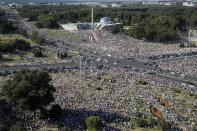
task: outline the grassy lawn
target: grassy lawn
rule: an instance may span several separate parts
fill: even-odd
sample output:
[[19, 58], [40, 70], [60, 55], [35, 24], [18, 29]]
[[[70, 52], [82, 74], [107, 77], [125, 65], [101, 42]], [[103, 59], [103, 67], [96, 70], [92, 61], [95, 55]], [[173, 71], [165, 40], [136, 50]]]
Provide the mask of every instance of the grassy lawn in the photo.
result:
[[132, 129], [132, 131], [163, 131], [159, 128], [153, 128], [149, 129], [136, 127], [137, 128]]
[[0, 77], [0, 92], [1, 94], [1, 89], [5, 82], [10, 79], [10, 78], [6, 76], [7, 77], [1, 76]]
[[48, 35], [53, 37], [54, 38], [58, 38], [56, 39], [60, 38], [64, 38], [74, 42], [78, 42], [82, 41], [82, 38], [76, 33], [74, 33], [62, 30], [56, 30], [48, 29], [44, 29], [44, 30]]
[[162, 131], [162, 129], [158, 128], [145, 128], [135, 127], [131, 129], [127, 128], [122, 128], [120, 127], [110, 126], [115, 128], [118, 129], [125, 131]]
[[16, 34], [4, 34], [2, 35], [1, 33], [0, 37], [0, 41], [7, 41], [7, 42], [17, 39], [22, 39], [30, 43], [30, 44], [34, 44], [33, 43], [31, 40], [24, 37], [20, 35]]

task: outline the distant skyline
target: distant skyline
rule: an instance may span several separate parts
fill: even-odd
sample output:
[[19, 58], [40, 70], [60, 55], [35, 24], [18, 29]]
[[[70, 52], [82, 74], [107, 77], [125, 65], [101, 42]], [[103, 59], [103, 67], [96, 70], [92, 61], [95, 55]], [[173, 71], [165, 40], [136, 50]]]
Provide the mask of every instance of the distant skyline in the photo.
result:
[[[153, 0], [0, 0], [1, 1], [7, 3], [28, 3], [28, 2], [43, 3], [41, 2], [48, 3], [46, 2], [51, 3], [59, 3], [74, 2], [78, 1], [85, 2], [89, 2], [87, 1], [92, 2], [111, 2], [116, 1], [117, 2], [126, 1], [130, 2], [135, 1], [155, 1]], [[156, 1], [158, 0], [154, 0]]]

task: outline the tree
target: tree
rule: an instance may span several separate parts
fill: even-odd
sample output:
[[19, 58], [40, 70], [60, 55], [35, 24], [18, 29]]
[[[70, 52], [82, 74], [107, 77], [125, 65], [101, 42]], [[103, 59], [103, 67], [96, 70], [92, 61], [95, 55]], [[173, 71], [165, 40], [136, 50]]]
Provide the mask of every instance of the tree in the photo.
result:
[[100, 118], [96, 116], [91, 116], [87, 118], [85, 122], [88, 129], [88, 131], [95, 131], [100, 129], [102, 124], [102, 122]]
[[153, 127], [158, 125], [158, 122], [153, 118], [151, 117], [147, 120], [148, 122], [149, 127]]
[[119, 26], [118, 26], [113, 29], [112, 30], [112, 34], [116, 34], [121, 32], [123, 27]]
[[51, 110], [49, 112], [49, 118], [53, 119], [51, 120], [56, 120], [60, 119], [63, 113], [62, 108], [57, 104], [53, 105], [52, 104]]
[[65, 127], [63, 127], [59, 129], [61, 130], [59, 131], [67, 131], [69, 130]]
[[12, 23], [4, 20], [0, 20], [0, 33], [4, 34], [7, 33], [11, 33], [16, 30], [13, 26]]
[[16, 109], [22, 110], [26, 110], [35, 111], [44, 108], [51, 103], [54, 99], [53, 94], [55, 90], [55, 88], [51, 85], [48, 83], [52, 80], [51, 79], [48, 73], [45, 72], [40, 70], [22, 70], [16, 74], [12, 80], [8, 80], [2, 89], [3, 94], [9, 104], [14, 106], [18, 108]]
[[31, 38], [36, 44], [43, 45], [45, 43], [45, 39], [37, 32], [33, 32], [31, 36]]
[[1, 52], [0, 55], [0, 60], [3, 60], [3, 56]]
[[39, 117], [40, 119], [44, 119], [48, 118], [48, 110], [45, 108], [43, 108], [39, 110]]
[[59, 25], [58, 24], [56, 20], [53, 16], [44, 14], [42, 14], [38, 16], [38, 23], [37, 21], [36, 26], [39, 28], [44, 28], [42, 27], [47, 28], [58, 28]]
[[19, 125], [18, 125], [14, 126], [14, 127], [9, 130], [11, 131], [26, 131], [26, 129]]
[[0, 52], [12, 52], [17, 49], [17, 50], [26, 51], [30, 49], [30, 42], [27, 41], [27, 40], [20, 38], [14, 39], [16, 38], [12, 39], [14, 38], [3, 38], [5, 39], [1, 39], [0, 42]]
[[169, 131], [171, 128], [171, 124], [170, 123], [165, 121], [166, 120], [160, 119], [159, 118], [158, 124], [162, 129], [162, 131]]
[[149, 126], [147, 120], [143, 118], [136, 118], [134, 123], [136, 123], [134, 124], [138, 127], [144, 127], [142, 128], [147, 127]]
[[26, 51], [30, 49], [30, 43], [27, 41], [23, 39], [15, 39], [13, 44], [13, 48], [16, 49], [23, 51]]
[[7, 126], [3, 125], [0, 124], [0, 131], [10, 131], [10, 130]]
[[40, 48], [34, 48], [32, 51], [35, 57], [43, 57], [44, 56], [42, 52], [42, 49]]

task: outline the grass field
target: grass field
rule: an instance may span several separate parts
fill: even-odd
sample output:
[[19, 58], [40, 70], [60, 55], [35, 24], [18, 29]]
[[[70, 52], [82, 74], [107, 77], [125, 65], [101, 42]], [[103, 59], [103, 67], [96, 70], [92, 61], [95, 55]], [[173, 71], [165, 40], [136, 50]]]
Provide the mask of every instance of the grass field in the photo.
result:
[[148, 129], [136, 127], [137, 128], [132, 129], [132, 131], [162, 131], [162, 130], [158, 128], [154, 128]]
[[6, 42], [7, 43], [13, 40], [18, 39], [22, 39], [30, 43], [30, 44], [34, 44], [33, 43], [31, 40], [24, 37], [20, 35], [16, 34], [4, 34], [2, 35], [1, 33], [0, 38], [1, 43], [2, 42]]
[[58, 30], [44, 29], [44, 33], [45, 32], [50, 36], [54, 38], [58, 38], [56, 39], [61, 38], [59, 39], [64, 38], [71, 41], [75, 42], [79, 42], [83, 39], [76, 33], [70, 32], [62, 30]]
[[116, 127], [113, 128], [119, 129], [125, 131], [162, 131], [162, 129], [158, 128], [145, 128], [135, 127], [131, 129], [122, 128]]

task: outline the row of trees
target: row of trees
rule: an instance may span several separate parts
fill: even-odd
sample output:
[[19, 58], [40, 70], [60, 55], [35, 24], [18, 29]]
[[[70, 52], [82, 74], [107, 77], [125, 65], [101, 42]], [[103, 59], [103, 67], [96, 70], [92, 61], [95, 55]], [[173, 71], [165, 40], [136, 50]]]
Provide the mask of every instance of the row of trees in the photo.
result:
[[[126, 32], [130, 36], [141, 39], [146, 39], [147, 41], [164, 42], [174, 41], [178, 39], [179, 32], [183, 32], [188, 28], [197, 28], [197, 8], [195, 7], [187, 8], [189, 7], [175, 6], [151, 6], [133, 5], [126, 6], [119, 8], [107, 8], [95, 7], [95, 20], [98, 21], [101, 17], [108, 16], [119, 22], [123, 23], [126, 26], [132, 26], [132, 29]], [[27, 6], [18, 9], [20, 13], [23, 17], [28, 17], [30, 21], [38, 21], [37, 24], [38, 27], [43, 27], [52, 28], [57, 27], [56, 23], [58, 22], [62, 23], [71, 22], [76, 22], [80, 21], [83, 22], [87, 22], [91, 20], [90, 16], [91, 8], [87, 6], [69, 6], [65, 5], [55, 6], [49, 6], [43, 5], [41, 6]]]
[[42, 14], [38, 16], [38, 21], [34, 24], [39, 28], [58, 28], [59, 26], [57, 21], [53, 16], [46, 14]]
[[[192, 7], [188, 8], [189, 7], [175, 6], [145, 6], [134, 5], [130, 6], [127, 6], [119, 8], [105, 8], [95, 7], [95, 18], [97, 22], [101, 17], [108, 16], [114, 18], [118, 18], [119, 20], [118, 21], [123, 23], [125, 25], [132, 25], [138, 23], [139, 23], [145, 20], [145, 18], [150, 17], [149, 21], [150, 19], [151, 21], [152, 17], [169, 16], [171, 20], [178, 22], [176, 27], [183, 29], [187, 26], [188, 27], [196, 27], [197, 25], [197, 12], [196, 7]], [[43, 5], [41, 6], [25, 6], [21, 8], [18, 9], [20, 13], [23, 17], [29, 18], [30, 21], [38, 21], [40, 16], [43, 17], [42, 14], [49, 15], [49, 16], [53, 16], [53, 18], [59, 22], [78, 22], [76, 21], [86, 22], [91, 21], [91, 8], [87, 6], [66, 6], [68, 5], [52, 6]]]
[[[173, 41], [177, 40], [179, 36], [178, 34], [180, 30], [179, 29], [177, 26], [177, 22], [172, 18], [167, 16], [161, 16], [157, 17], [149, 17], [142, 21], [142, 22], [134, 24], [130, 30], [126, 32], [129, 35], [139, 39], [143, 38], [147, 40], [147, 41], [162, 42], [166, 42]], [[147, 20], [150, 19], [152, 20]]]

